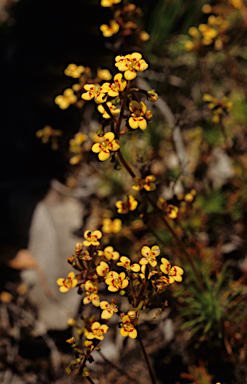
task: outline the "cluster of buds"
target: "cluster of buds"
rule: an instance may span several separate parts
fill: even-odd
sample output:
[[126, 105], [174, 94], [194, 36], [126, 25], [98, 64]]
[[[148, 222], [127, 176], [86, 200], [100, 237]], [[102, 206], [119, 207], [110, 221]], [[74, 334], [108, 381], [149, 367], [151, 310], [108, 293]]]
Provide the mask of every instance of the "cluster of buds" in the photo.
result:
[[139, 20], [141, 13], [141, 9], [137, 7], [133, 4], [122, 5], [122, 0], [101, 0], [101, 7], [110, 7], [112, 11], [112, 20], [110, 20], [109, 24], [104, 24], [100, 26], [100, 30], [105, 38], [111, 37], [119, 32], [118, 36], [123, 38], [126, 36], [134, 34], [139, 38], [139, 40], [144, 42], [149, 39], [149, 34], [141, 29], [139, 25]]
[[42, 129], [37, 131], [36, 133], [36, 137], [41, 139], [42, 143], [45, 144], [51, 141], [51, 147], [53, 150], [57, 150], [58, 148], [58, 136], [59, 138], [62, 134], [62, 131], [60, 130], [56, 130], [51, 127], [47, 125]]

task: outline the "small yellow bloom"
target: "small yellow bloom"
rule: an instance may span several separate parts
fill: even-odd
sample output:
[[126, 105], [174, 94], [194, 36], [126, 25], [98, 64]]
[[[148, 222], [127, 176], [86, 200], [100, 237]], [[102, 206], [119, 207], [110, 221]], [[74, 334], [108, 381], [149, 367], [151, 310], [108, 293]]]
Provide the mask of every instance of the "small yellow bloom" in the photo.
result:
[[137, 337], [137, 331], [134, 326], [131, 322], [131, 321], [128, 315], [124, 315], [126, 316], [123, 316], [122, 321], [123, 326], [122, 327], [120, 330], [120, 333], [123, 337], [128, 336], [133, 339]]
[[103, 141], [100, 143], [96, 143], [92, 146], [92, 150], [94, 153], [98, 153], [98, 156], [99, 160], [103, 161], [107, 160], [110, 156], [110, 151], [117, 151], [120, 147], [120, 141], [116, 139], [114, 133], [110, 132], [107, 132], [103, 137]]
[[13, 296], [12, 294], [6, 291], [2, 291], [0, 295], [0, 301], [3, 303], [8, 303], [12, 301], [14, 297]]
[[122, 266], [128, 270], [128, 271], [139, 272], [140, 270], [140, 265], [138, 264], [132, 264], [131, 266], [131, 261], [128, 257], [124, 256], [123, 255], [120, 259], [120, 262], [117, 263], [118, 266]]
[[[145, 280], [145, 276], [146, 268], [147, 264], [143, 264], [142, 266], [141, 264], [141, 272], [139, 276], [144, 280]], [[158, 272], [153, 270], [154, 271], [150, 271], [148, 276], [148, 280], [149, 279]]]
[[145, 31], [141, 31], [139, 35], [140, 40], [144, 42], [148, 41], [150, 37], [150, 35]]
[[107, 92], [110, 97], [116, 97], [120, 94], [118, 93], [121, 92], [126, 88], [127, 83], [124, 79], [123, 81], [123, 76], [121, 73], [117, 73], [114, 77], [114, 83], [112, 84], [108, 83], [104, 83], [102, 86]]
[[83, 99], [89, 101], [87, 100], [91, 100], [94, 98], [96, 103], [101, 103], [105, 102], [107, 98], [106, 91], [103, 87], [98, 84], [88, 84], [84, 85], [84, 89], [88, 92], [82, 94], [81, 97]]
[[111, 246], [107, 246], [104, 250], [105, 251], [98, 251], [98, 256], [103, 256], [108, 260], [118, 260], [120, 255], [119, 252], [113, 250], [115, 249]]
[[76, 154], [70, 158], [70, 164], [74, 165], [79, 163], [79, 162], [82, 158], [82, 154], [83, 150], [82, 146], [83, 142], [87, 140], [88, 136], [85, 134], [81, 132], [79, 132], [74, 135], [74, 136], [69, 142], [69, 150], [70, 152]]
[[121, 290], [127, 287], [129, 283], [124, 272], [119, 273], [121, 274], [116, 273], [118, 272], [113, 271], [109, 272], [105, 281], [105, 282], [108, 286], [108, 290], [112, 292], [116, 292], [117, 291], [120, 289]]
[[158, 208], [164, 211], [166, 211], [165, 212], [169, 218], [173, 219], [177, 218], [178, 212], [178, 207], [175, 206], [171, 204], [167, 205], [167, 203], [163, 198], [159, 197], [157, 204]]
[[107, 325], [103, 324], [103, 325], [98, 322], [94, 322], [92, 325], [91, 330], [91, 332], [87, 332], [86, 337], [88, 339], [93, 339], [95, 338], [99, 340], [103, 340], [104, 338], [103, 334], [104, 335], [107, 332], [109, 328]]
[[104, 7], [110, 7], [114, 4], [117, 4], [121, 2], [121, 0], [101, 0], [101, 6]]
[[147, 126], [147, 122], [145, 118], [145, 114], [147, 109], [145, 104], [142, 102], [138, 103], [138, 102], [134, 100], [135, 101], [131, 101], [129, 105], [129, 108], [131, 112], [129, 120], [129, 124], [132, 129], [137, 129], [138, 127], [142, 130], [145, 130]]
[[109, 70], [107, 69], [103, 69], [99, 68], [97, 71], [97, 76], [102, 80], [108, 81], [112, 79], [112, 76]]
[[104, 37], [110, 37], [118, 32], [120, 28], [120, 25], [114, 20], [112, 20], [111, 19], [109, 27], [107, 24], [104, 24], [100, 26], [100, 29]]
[[150, 248], [146, 246], [142, 247], [141, 251], [142, 257], [139, 262], [141, 265], [145, 265], [149, 263], [152, 267], [155, 267], [157, 264], [156, 257], [160, 254], [160, 250], [158, 246], [154, 245], [150, 250]]
[[98, 295], [97, 295], [99, 288], [99, 284], [97, 283], [93, 283], [92, 281], [88, 280], [85, 285], [85, 292], [86, 296], [83, 300], [83, 304], [85, 305], [90, 303], [91, 301], [93, 305], [97, 307], [100, 305], [100, 300]]
[[175, 266], [171, 267], [171, 265], [169, 261], [167, 259], [163, 258], [161, 260], [162, 264], [160, 265], [160, 269], [164, 274], [168, 275], [170, 285], [171, 284], [175, 282], [175, 281], [180, 282], [182, 281], [182, 276], [184, 272], [182, 268], [177, 266]]
[[72, 288], [76, 287], [77, 283], [77, 279], [74, 278], [75, 276], [74, 272], [70, 272], [67, 279], [61, 278], [60, 277], [57, 281], [57, 284], [61, 287], [58, 289], [62, 292], [66, 292], [69, 291], [70, 288]]
[[64, 91], [63, 95], [58, 95], [54, 100], [54, 101], [60, 108], [61, 109], [66, 109], [72, 104], [76, 103], [77, 101], [77, 97], [74, 93], [72, 89], [69, 88]]
[[148, 64], [142, 59], [142, 55], [139, 53], [134, 53], [124, 56], [118, 55], [115, 59], [116, 63], [115, 64], [119, 71], [124, 72], [124, 76], [126, 80], [132, 80], [137, 77], [136, 76], [136, 71], [143, 71], [147, 69], [148, 68]]
[[108, 219], [104, 219], [103, 222], [102, 231], [105, 233], [116, 233], [120, 232], [120, 231], [122, 227], [122, 223], [120, 219], [113, 219], [115, 220]]
[[116, 299], [112, 299], [112, 304], [111, 304], [106, 301], [102, 301], [100, 304], [101, 309], [103, 309], [103, 311], [100, 318], [108, 320], [109, 319], [113, 316], [113, 314], [118, 312], [118, 308], [116, 304]]
[[62, 131], [60, 130], [56, 130], [49, 126], [47, 124], [43, 129], [39, 130], [36, 132], [36, 136], [37, 138], [41, 138], [42, 143], [45, 144], [49, 142], [50, 139], [51, 141], [51, 145], [53, 150], [57, 150], [58, 148], [57, 138], [62, 135]]
[[72, 63], [68, 65], [68, 66], [64, 71], [65, 75], [71, 77], [75, 78], [79, 78], [84, 71], [85, 69], [85, 67], [81, 65], [79, 66], [78, 66], [75, 64]]
[[96, 271], [98, 275], [102, 277], [106, 277], [108, 275], [109, 269], [109, 265], [106, 263], [102, 261], [101, 261], [99, 265], [96, 267]]
[[156, 177], [152, 175], [148, 175], [143, 181], [141, 178], [137, 177], [133, 178], [134, 184], [132, 187], [132, 189], [137, 190], [142, 190], [143, 188], [147, 191], [152, 191], [156, 189], [156, 185], [153, 183], [156, 179]]
[[84, 237], [87, 239], [82, 243], [86, 246], [97, 246], [101, 243], [98, 240], [102, 237], [102, 233], [98, 230], [97, 230], [93, 232], [89, 231], [85, 231], [84, 233]]
[[130, 211], [131, 211], [135, 210], [138, 204], [138, 201], [134, 199], [135, 198], [131, 195], [129, 195], [128, 197], [127, 195], [126, 201], [117, 201], [116, 204], [117, 212], [121, 214], [126, 214]]
[[[99, 112], [103, 115], [103, 118], [108, 119], [112, 117], [108, 114], [108, 112], [107, 111], [101, 103], [97, 108]], [[113, 115], [118, 114], [120, 111], [120, 109], [116, 109], [116, 107], [110, 102], [108, 102], [106, 103], [109, 109], [112, 114]]]

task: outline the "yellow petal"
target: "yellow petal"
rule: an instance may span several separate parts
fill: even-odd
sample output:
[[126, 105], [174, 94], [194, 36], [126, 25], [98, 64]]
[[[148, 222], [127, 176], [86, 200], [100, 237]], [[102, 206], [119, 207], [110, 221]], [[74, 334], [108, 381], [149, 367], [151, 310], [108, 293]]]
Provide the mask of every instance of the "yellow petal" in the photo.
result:
[[57, 280], [57, 284], [61, 286], [62, 286], [65, 280], [64, 278], [60, 278], [58, 279]]
[[113, 151], [117, 151], [120, 147], [120, 143], [121, 144], [119, 140], [115, 139], [117, 140], [113, 140], [112, 142], [112, 146], [111, 150]]
[[140, 265], [136, 264], [134, 264], [131, 266], [131, 270], [134, 272], [139, 272], [140, 270]]
[[105, 141], [107, 139], [110, 141], [108, 142], [112, 142], [114, 140], [115, 136], [113, 132], [107, 132], [104, 136]]
[[129, 337], [133, 339], [137, 337], [137, 331], [134, 327], [133, 330], [130, 331], [128, 335]]
[[70, 289], [64, 286], [62, 286], [59, 288], [60, 292], [66, 292]]
[[95, 153], [99, 153], [101, 150], [101, 144], [99, 143], [95, 143], [92, 147], [92, 151]]
[[99, 160], [101, 161], [105, 161], [110, 157], [110, 153], [108, 149], [107, 150], [101, 151], [98, 156]]

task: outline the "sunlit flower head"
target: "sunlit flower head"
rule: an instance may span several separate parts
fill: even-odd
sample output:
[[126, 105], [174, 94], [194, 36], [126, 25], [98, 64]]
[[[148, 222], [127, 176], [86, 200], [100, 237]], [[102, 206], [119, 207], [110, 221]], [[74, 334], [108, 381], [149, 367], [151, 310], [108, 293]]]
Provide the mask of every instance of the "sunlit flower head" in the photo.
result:
[[108, 219], [104, 219], [103, 222], [102, 231], [105, 233], [116, 233], [120, 232], [120, 231], [122, 227], [122, 223], [120, 219], [113, 219], [115, 220]]
[[102, 319], [106, 319], [106, 320], [110, 319], [113, 315], [113, 314], [118, 312], [118, 308], [116, 304], [117, 299], [112, 299], [112, 303], [111, 304], [106, 301], [101, 301], [100, 305], [101, 309], [103, 309], [101, 316]]
[[138, 103], [138, 102], [134, 100], [135, 101], [131, 101], [129, 105], [129, 108], [131, 112], [129, 120], [129, 124], [132, 129], [135, 129], [140, 128], [141, 130], [145, 130], [147, 126], [147, 122], [145, 118], [145, 114], [147, 109], [145, 104], [142, 102]]
[[79, 78], [84, 71], [85, 69], [85, 67], [81, 65], [79, 66], [78, 66], [75, 64], [72, 63], [68, 65], [68, 66], [64, 71], [65, 75], [74, 78]]
[[114, 83], [110, 84], [111, 83], [104, 83], [102, 86], [107, 92], [110, 97], [116, 97], [120, 94], [118, 93], [121, 92], [126, 88], [127, 82], [123, 79], [123, 75], [121, 73], [117, 73], [114, 77]]
[[120, 259], [120, 262], [117, 263], [118, 266], [122, 266], [123, 267], [129, 271], [138, 272], [140, 271], [140, 265], [138, 264], [132, 264], [131, 266], [131, 261], [128, 257], [124, 256], [123, 255]]
[[89, 339], [94, 339], [94, 338], [99, 340], [103, 340], [104, 338], [104, 334], [108, 331], [109, 327], [107, 325], [103, 324], [103, 325], [98, 322], [94, 322], [92, 325], [91, 330], [91, 332], [87, 332], [86, 334], [86, 338]]
[[138, 201], [134, 199], [135, 198], [131, 195], [128, 195], [125, 201], [117, 201], [116, 204], [117, 212], [121, 214], [126, 214], [130, 211], [134, 211], [136, 208], [138, 204]]
[[75, 276], [74, 272], [70, 272], [67, 279], [61, 278], [60, 277], [57, 281], [57, 284], [61, 287], [58, 289], [62, 292], [66, 292], [71, 288], [72, 288], [76, 287], [77, 283], [77, 279], [74, 278]]
[[94, 153], [98, 153], [98, 156], [99, 160], [103, 161], [107, 160], [110, 156], [110, 151], [117, 151], [120, 147], [120, 141], [116, 139], [115, 140], [115, 136], [113, 132], [107, 132], [103, 137], [103, 141], [100, 143], [96, 143], [92, 146], [92, 150]]
[[97, 307], [100, 305], [100, 300], [98, 295], [97, 295], [99, 287], [99, 284], [97, 283], [93, 283], [92, 281], [88, 280], [85, 285], [85, 292], [86, 296], [83, 300], [83, 304], [85, 305], [90, 303], [91, 301], [93, 305]]
[[97, 76], [102, 80], [108, 81], [112, 79], [112, 75], [108, 69], [103, 69], [99, 68], [97, 71]]
[[105, 281], [105, 282], [108, 286], [108, 290], [112, 292], [115, 292], [119, 290], [119, 289], [121, 290], [127, 287], [129, 283], [124, 272], [123, 272], [119, 274], [117, 272], [113, 271], [109, 272]]
[[82, 243], [86, 246], [97, 246], [101, 243], [97, 240], [101, 239], [102, 235], [102, 233], [98, 230], [94, 231], [86, 231], [84, 232], [84, 236], [86, 240]]
[[120, 255], [119, 252], [113, 250], [115, 249], [111, 246], [107, 246], [104, 250], [105, 251], [98, 251], [98, 256], [103, 256], [108, 260], [118, 260]]
[[142, 265], [149, 264], [153, 267], [155, 267], [157, 264], [156, 257], [160, 254], [160, 250], [158, 246], [154, 245], [150, 250], [150, 248], [146, 246], [142, 247], [141, 251], [142, 257], [139, 262]]
[[122, 319], [122, 326], [120, 330], [120, 332], [123, 337], [128, 336], [133, 339], [137, 337], [137, 331], [131, 321], [129, 316], [128, 315], [124, 315]]
[[136, 76], [136, 71], [143, 71], [147, 69], [148, 68], [148, 64], [142, 59], [142, 55], [139, 53], [134, 53], [124, 56], [118, 55], [115, 59], [116, 63], [115, 64], [119, 71], [124, 72], [124, 76], [126, 80], [132, 80], [137, 77]]
[[96, 271], [98, 275], [105, 278], [107, 275], [109, 271], [109, 266], [106, 262], [102, 261], [101, 261], [99, 265], [96, 267]]
[[72, 104], [76, 103], [77, 101], [77, 97], [74, 93], [74, 91], [70, 88], [69, 88], [64, 91], [63, 95], [58, 95], [54, 100], [54, 101], [60, 108], [61, 109], [66, 109]]
[[101, 25], [100, 28], [101, 31], [104, 37], [110, 37], [118, 32], [120, 28], [120, 26], [115, 20], [111, 20], [109, 25], [105, 24]]
[[175, 282], [175, 281], [180, 282], [182, 281], [182, 276], [184, 272], [182, 268], [177, 266], [175, 266], [171, 267], [171, 265], [169, 261], [167, 259], [163, 258], [161, 260], [162, 264], [160, 265], [160, 269], [164, 274], [168, 275], [170, 285], [171, 284]]
[[[108, 112], [106, 108], [101, 104], [97, 107], [97, 108], [100, 113], [101, 113], [103, 118], [106, 119], [112, 118], [111, 117], [111, 116]], [[111, 102], [107, 102], [106, 104], [110, 111], [112, 115], [118, 114], [120, 111], [120, 109], [117, 109], [114, 105], [113, 106]]]
[[85, 83], [84, 88], [87, 92], [81, 95], [82, 99], [87, 100], [91, 100], [94, 98], [96, 103], [101, 103], [105, 102], [107, 98], [106, 94], [106, 90], [101, 86], [98, 84], [86, 84]]

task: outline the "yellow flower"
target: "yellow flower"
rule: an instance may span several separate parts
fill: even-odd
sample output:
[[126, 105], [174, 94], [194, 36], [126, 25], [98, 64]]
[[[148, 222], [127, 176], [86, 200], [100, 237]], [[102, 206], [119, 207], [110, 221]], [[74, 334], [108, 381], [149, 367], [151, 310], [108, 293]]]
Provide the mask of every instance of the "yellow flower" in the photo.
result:
[[120, 333], [123, 337], [128, 336], [133, 339], [137, 337], [137, 331], [134, 326], [131, 322], [131, 321], [128, 315], [124, 315], [122, 319], [122, 325], [123, 323], [121, 330], [120, 328]]
[[124, 72], [124, 76], [126, 80], [132, 80], [137, 77], [136, 76], [136, 71], [143, 71], [147, 69], [148, 68], [148, 64], [142, 59], [142, 55], [139, 53], [134, 53], [124, 56], [118, 55], [115, 59], [116, 63], [115, 64], [119, 71]]
[[101, 0], [101, 6], [104, 7], [110, 7], [114, 4], [117, 4], [121, 2], [121, 0]]
[[[103, 115], [103, 118], [108, 119], [112, 117], [109, 115], [107, 111], [101, 103], [97, 108], [99, 112]], [[120, 112], [120, 109], [116, 109], [116, 107], [112, 105], [112, 103], [110, 102], [108, 102], [106, 103], [108, 107], [112, 114], [113, 115], [114, 115]]]
[[122, 92], [125, 88], [127, 84], [127, 83], [122, 77], [124, 76], [120, 73], [117, 73], [114, 77], [114, 83], [112, 84], [108, 83], [104, 83], [102, 86], [107, 92], [110, 97], [115, 97], [119, 95], [119, 92]]
[[98, 275], [102, 277], [106, 277], [108, 275], [109, 269], [109, 265], [106, 263], [102, 261], [101, 261], [99, 265], [96, 267], [96, 271]]
[[100, 244], [98, 240], [102, 237], [102, 233], [98, 230], [97, 230], [93, 232], [89, 231], [85, 231], [84, 236], [87, 239], [82, 243], [86, 246], [98, 246]]
[[48, 143], [51, 138], [51, 145], [53, 150], [57, 150], [58, 149], [57, 138], [62, 135], [62, 131], [60, 130], [56, 130], [51, 127], [47, 125], [42, 129], [36, 132], [36, 136], [37, 138], [41, 138], [42, 143], [44, 144]]
[[109, 27], [107, 24], [104, 24], [100, 26], [100, 29], [104, 37], [110, 37], [118, 32], [120, 28], [120, 25], [114, 20], [112, 20], [111, 19]]
[[74, 135], [74, 136], [69, 142], [69, 150], [70, 152], [75, 154], [75, 155], [71, 157], [69, 161], [71, 165], [78, 164], [79, 162], [82, 158], [82, 151], [83, 153], [82, 143], [87, 140], [88, 136], [85, 134], [81, 132], [79, 132]]
[[83, 300], [84, 305], [89, 304], [91, 301], [93, 305], [97, 307], [100, 305], [100, 300], [98, 295], [97, 295], [99, 287], [99, 284], [97, 283], [93, 283], [92, 281], [88, 280], [85, 285], [85, 290], [86, 296]]
[[122, 227], [122, 223], [120, 219], [114, 219], [113, 221], [110, 219], [104, 219], [103, 222], [102, 231], [105, 233], [116, 233], [120, 232], [120, 231]]
[[123, 256], [120, 258], [120, 262], [117, 263], [118, 266], [122, 266], [128, 270], [128, 271], [139, 272], [140, 270], [140, 265], [138, 264], [132, 264], [131, 266], [131, 260], [125, 256]]
[[150, 36], [146, 31], [141, 31], [139, 35], [140, 40], [144, 42], [149, 40]]
[[98, 255], [100, 256], [104, 256], [107, 260], [118, 260], [120, 255], [119, 252], [114, 251], [114, 248], [112, 246], [108, 246], [103, 250], [105, 251], [98, 251]]
[[129, 107], [130, 111], [132, 112], [129, 119], [129, 124], [132, 129], [137, 129], [138, 127], [142, 130], [145, 130], [147, 126], [147, 122], [145, 118], [144, 117], [147, 109], [145, 104], [142, 102], [138, 103], [136, 100], [130, 102]]
[[120, 141], [116, 139], [114, 133], [110, 132], [107, 132], [103, 137], [103, 141], [100, 143], [96, 143], [92, 146], [92, 150], [94, 153], [98, 153], [98, 156], [99, 160], [103, 161], [107, 160], [110, 156], [110, 151], [117, 151], [120, 147]]
[[101, 309], [103, 309], [103, 311], [100, 318], [108, 320], [109, 319], [113, 316], [113, 314], [118, 312], [118, 308], [116, 304], [116, 299], [112, 299], [112, 304], [111, 304], [106, 301], [102, 301], [100, 304]]
[[65, 75], [75, 78], [79, 78], [84, 71], [85, 69], [85, 67], [81, 65], [79, 66], [78, 66], [75, 64], [72, 63], [68, 65], [68, 66], [64, 71]]
[[123, 272], [119, 274], [117, 272], [113, 271], [109, 272], [105, 281], [105, 282], [108, 286], [108, 290], [112, 292], [115, 292], [119, 290], [119, 289], [121, 290], [127, 287], [129, 283], [124, 272]]
[[116, 204], [117, 212], [121, 214], [126, 214], [130, 211], [131, 211], [135, 210], [138, 204], [138, 201], [134, 199], [135, 198], [131, 195], [129, 195], [128, 197], [127, 195], [126, 201], [117, 201]]
[[107, 332], [109, 328], [107, 325], [103, 324], [103, 325], [98, 322], [94, 322], [92, 325], [91, 330], [91, 332], [87, 332], [86, 337], [88, 339], [93, 339], [95, 338], [99, 340], [103, 340], [104, 338], [103, 334], [104, 335]]
[[60, 277], [57, 281], [57, 284], [61, 287], [58, 289], [62, 292], [66, 292], [71, 288], [72, 288], [76, 287], [77, 283], [77, 279], [74, 278], [75, 276], [74, 272], [70, 272], [67, 279], [61, 278]]
[[141, 251], [142, 257], [139, 262], [141, 265], [145, 265], [149, 263], [152, 267], [155, 267], [157, 264], [156, 257], [160, 254], [160, 250], [158, 246], [154, 245], [150, 250], [150, 248], [146, 246], [142, 247]]
[[166, 212], [167, 216], [172, 219], [173, 219], [177, 218], [178, 212], [178, 207], [175, 206], [171, 204], [167, 205], [167, 203], [163, 198], [159, 197], [157, 204], [158, 208]]
[[77, 101], [77, 97], [74, 93], [72, 89], [69, 88], [64, 91], [63, 95], [59, 95], [55, 98], [54, 102], [61, 108], [59, 109], [66, 109], [72, 104], [76, 103]]
[[156, 177], [152, 175], [148, 175], [143, 181], [141, 178], [137, 177], [133, 178], [134, 184], [132, 187], [132, 189], [137, 190], [142, 190], [143, 188], [148, 191], [152, 191], [156, 189], [156, 185], [152, 182], [156, 180]]
[[98, 84], [86, 84], [85, 83], [84, 88], [87, 92], [82, 94], [81, 97], [83, 99], [89, 101], [87, 100], [91, 100], [94, 98], [96, 103], [101, 103], [105, 102], [107, 97], [105, 93], [106, 93], [106, 90], [102, 89], [104, 88]]
[[169, 261], [167, 259], [163, 258], [161, 260], [162, 264], [160, 265], [160, 269], [164, 274], [168, 275], [170, 285], [171, 284], [175, 282], [175, 281], [180, 282], [182, 281], [182, 276], [184, 272], [183, 269], [177, 266], [175, 266], [171, 267], [171, 265]]
[[101, 80], [105, 80], [108, 81], [112, 79], [112, 76], [109, 70], [107, 69], [103, 69], [99, 68], [97, 71], [97, 75]]

